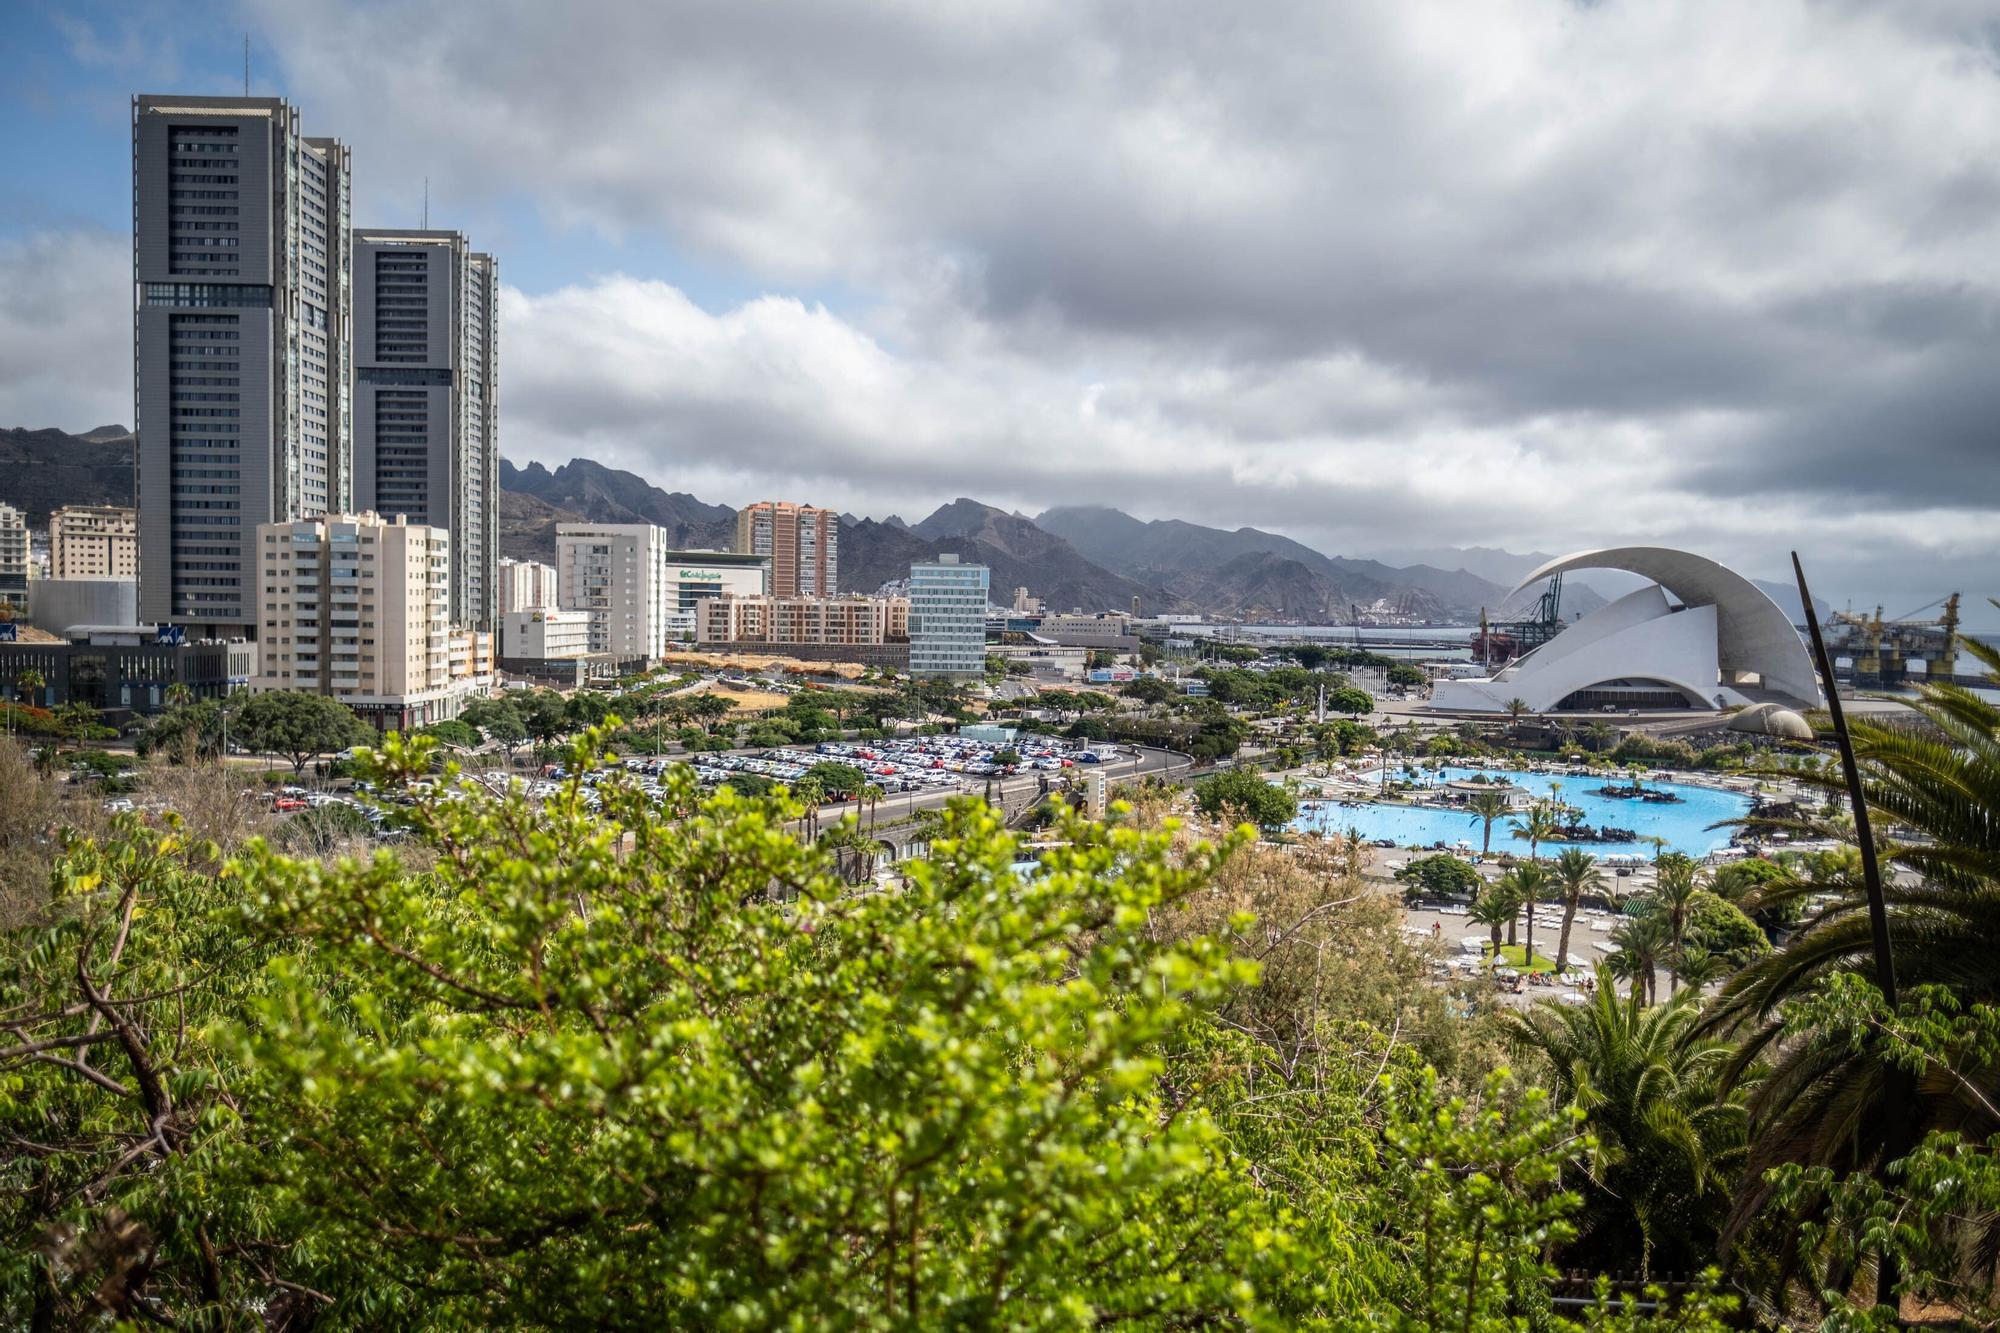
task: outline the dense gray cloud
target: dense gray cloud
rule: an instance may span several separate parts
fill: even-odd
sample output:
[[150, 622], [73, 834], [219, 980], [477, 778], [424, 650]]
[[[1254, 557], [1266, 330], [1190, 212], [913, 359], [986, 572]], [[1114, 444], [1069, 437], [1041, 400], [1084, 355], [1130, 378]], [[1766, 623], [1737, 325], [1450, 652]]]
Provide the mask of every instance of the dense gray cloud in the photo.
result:
[[1793, 544], [1819, 550], [1860, 597], [1892, 597], [2000, 570], [2000, 374], [2000, 27], [1987, 3], [1572, 4], [1564, 0], [1219, 6], [1200, 0], [1022, 0], [982, 5], [495, 2], [455, 8], [364, 2], [331, 22], [316, 0], [248, 0], [253, 23], [281, 60], [285, 90], [356, 149], [359, 216], [408, 213], [420, 179], [469, 208], [536, 207], [558, 240], [600, 234], [672, 250], [769, 295], [702, 306], [647, 273], [590, 273], [509, 293], [502, 380], [505, 450], [519, 461], [589, 454], [721, 500], [783, 490], [874, 513], [921, 511], [960, 492], [1023, 508], [1090, 500], [1217, 523], [1270, 525], [1335, 551], [1456, 543], [1551, 549], [1634, 539], [1688, 542], [1770, 573]]
[[130, 238], [91, 231], [52, 231], [0, 242], [0, 424], [87, 430], [97, 426], [129, 422], [132, 413], [131, 254]]

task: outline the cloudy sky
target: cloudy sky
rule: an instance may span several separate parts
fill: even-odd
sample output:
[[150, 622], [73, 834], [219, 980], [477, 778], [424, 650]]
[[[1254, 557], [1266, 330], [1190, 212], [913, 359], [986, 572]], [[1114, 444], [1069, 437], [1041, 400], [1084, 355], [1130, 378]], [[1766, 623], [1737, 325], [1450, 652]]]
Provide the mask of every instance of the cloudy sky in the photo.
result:
[[432, 224], [461, 227], [502, 264], [502, 451], [516, 463], [587, 456], [718, 502], [779, 495], [912, 518], [961, 493], [1029, 512], [1060, 503], [1113, 503], [1140, 515], [1274, 528], [1341, 555], [1472, 544], [1552, 551], [1637, 541], [1686, 545], [1770, 576], [1800, 547], [1823, 598], [1908, 612], [1952, 589], [2000, 594], [2000, 0], [1648, 3], [1527, 0], [1232, 5], [1203, 0], [990, 0], [978, 4], [496, 0], [433, 6], [288, 0], [194, 7], [9, 1], [0, 24], [0, 423], [85, 427], [130, 419], [128, 94], [238, 91], [247, 32], [254, 92], [283, 95], [354, 150], [357, 225], [415, 225], [428, 176]]

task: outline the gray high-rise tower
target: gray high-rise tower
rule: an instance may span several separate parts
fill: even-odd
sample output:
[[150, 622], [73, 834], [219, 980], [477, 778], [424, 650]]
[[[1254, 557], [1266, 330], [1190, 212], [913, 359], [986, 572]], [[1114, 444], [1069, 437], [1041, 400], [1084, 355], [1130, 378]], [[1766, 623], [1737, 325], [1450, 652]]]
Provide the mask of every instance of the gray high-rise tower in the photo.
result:
[[139, 606], [142, 619], [182, 624], [191, 636], [256, 636], [256, 526], [351, 508], [349, 152], [338, 140], [301, 135], [296, 110], [281, 99], [140, 95], [132, 103], [135, 316], [134, 341], [138, 466]]
[[492, 256], [472, 251], [465, 237], [451, 230], [360, 230], [354, 234], [356, 399], [355, 406], [355, 496], [358, 507], [450, 531], [450, 612], [454, 625], [492, 631], [497, 617], [497, 270]]

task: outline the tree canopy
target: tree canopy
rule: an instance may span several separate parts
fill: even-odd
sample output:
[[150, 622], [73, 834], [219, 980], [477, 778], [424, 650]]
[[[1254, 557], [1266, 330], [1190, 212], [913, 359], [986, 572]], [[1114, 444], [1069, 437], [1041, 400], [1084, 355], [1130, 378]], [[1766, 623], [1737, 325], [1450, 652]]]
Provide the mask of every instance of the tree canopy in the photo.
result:
[[1264, 779], [1249, 769], [1232, 769], [1200, 780], [1193, 788], [1197, 808], [1210, 817], [1242, 819], [1268, 831], [1282, 828], [1298, 814], [1298, 801], [1289, 791]]
[[296, 691], [273, 691], [254, 695], [235, 712], [232, 732], [250, 750], [285, 757], [299, 774], [316, 757], [371, 742], [376, 734], [345, 704], [330, 696]]

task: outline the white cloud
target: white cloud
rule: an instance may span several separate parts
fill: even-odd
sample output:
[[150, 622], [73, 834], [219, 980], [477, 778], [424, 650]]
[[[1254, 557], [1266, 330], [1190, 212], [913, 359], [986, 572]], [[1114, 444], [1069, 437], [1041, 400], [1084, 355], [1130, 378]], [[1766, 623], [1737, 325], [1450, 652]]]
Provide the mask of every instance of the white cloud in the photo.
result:
[[650, 275], [596, 277], [557, 240], [534, 268], [566, 274], [550, 288], [510, 294], [503, 333], [504, 449], [518, 461], [589, 455], [718, 500], [797, 489], [867, 512], [917, 511], [962, 492], [1020, 507], [1089, 500], [1216, 523], [1262, 523], [1338, 551], [1450, 543], [1558, 547], [1634, 537], [1695, 543], [1764, 571], [1837, 533], [1846, 578], [1915, 587], [2000, 561], [2000, 375], [2000, 64], [1990, 6], [1966, 0], [1709, 5], [1513, 0], [1218, 6], [1203, 0], [1021, 0], [975, 5], [500, 0], [452, 8], [363, 0], [331, 20], [315, 0], [249, 0], [249, 11], [313, 128], [354, 144], [358, 216], [407, 213], [426, 174], [437, 196], [489, 216], [529, 200], [560, 239], [600, 232], [725, 271], [759, 298], [708, 310]]

